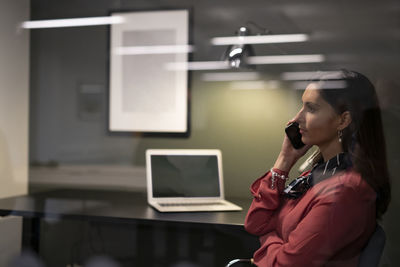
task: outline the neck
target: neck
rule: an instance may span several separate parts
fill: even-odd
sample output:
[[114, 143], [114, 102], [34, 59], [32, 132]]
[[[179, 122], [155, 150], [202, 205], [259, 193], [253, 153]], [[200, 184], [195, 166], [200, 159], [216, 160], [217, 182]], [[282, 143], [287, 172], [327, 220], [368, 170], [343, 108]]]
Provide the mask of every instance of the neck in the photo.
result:
[[319, 149], [322, 155], [324, 161], [326, 161], [332, 158], [338, 154], [343, 152], [342, 144], [340, 142], [336, 141], [328, 144], [319, 146]]

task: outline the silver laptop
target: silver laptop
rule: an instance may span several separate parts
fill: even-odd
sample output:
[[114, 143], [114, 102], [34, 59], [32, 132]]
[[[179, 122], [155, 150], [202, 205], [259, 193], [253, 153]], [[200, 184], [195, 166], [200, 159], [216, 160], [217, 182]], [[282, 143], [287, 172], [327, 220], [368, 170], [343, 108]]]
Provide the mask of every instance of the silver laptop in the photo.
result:
[[221, 151], [215, 149], [211, 150], [197, 149], [148, 149], [146, 153], [147, 199], [148, 197], [148, 203], [160, 212], [181, 212], [204, 211], [227, 211], [242, 210], [242, 208], [224, 199]]

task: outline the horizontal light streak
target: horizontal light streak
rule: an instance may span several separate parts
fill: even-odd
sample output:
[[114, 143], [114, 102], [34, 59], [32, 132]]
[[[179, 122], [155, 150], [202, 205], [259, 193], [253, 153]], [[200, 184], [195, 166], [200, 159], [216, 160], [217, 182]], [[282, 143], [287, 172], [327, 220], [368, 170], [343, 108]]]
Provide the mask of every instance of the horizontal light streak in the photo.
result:
[[277, 35], [267, 35], [245, 36], [220, 37], [215, 37], [211, 39], [211, 44], [216, 45], [225, 45], [246, 44], [252, 44], [275, 43], [283, 43], [300, 42], [304, 42], [309, 40], [309, 36], [306, 34], [281, 34]]
[[124, 18], [120, 16], [104, 16], [102, 17], [92, 17], [78, 18], [60, 19], [44, 20], [26, 21], [21, 23], [21, 28], [29, 29], [48, 28], [68, 27], [89, 26], [101, 25], [118, 24], [124, 22]]
[[[317, 54], [315, 55], [290, 55], [268, 56], [255, 56], [247, 58], [247, 64], [253, 65], [284, 64], [309, 63], [314, 63], [323, 62], [326, 58], [322, 55]], [[229, 69], [229, 61], [200, 61], [198, 62], [175, 62], [167, 63], [165, 66], [167, 70], [206, 70]]]
[[323, 76], [325, 77], [329, 77], [329, 79], [341, 79], [342, 75], [342, 73], [338, 71], [312, 71], [308, 72], [285, 72], [281, 74], [281, 79], [290, 81], [293, 80], [310, 80], [314, 78], [315, 77], [319, 77]]
[[165, 45], [159, 46], [154, 45], [150, 46], [139, 46], [119, 47], [115, 48], [114, 53], [117, 55], [130, 55], [151, 54], [179, 54], [190, 53], [194, 51], [194, 50], [193, 46], [189, 45]]
[[271, 80], [271, 81], [256, 80], [254, 81], [232, 81], [230, 84], [230, 89], [233, 90], [261, 90], [278, 89], [279, 87], [279, 82]]
[[[318, 84], [316, 87], [316, 89], [341, 89], [346, 88], [347, 84], [346, 85], [346, 81], [340, 80], [336, 80], [338, 81], [330, 81], [318, 82]], [[292, 87], [293, 89], [300, 90], [305, 90], [307, 87], [311, 82], [303, 81], [296, 81], [298, 82], [293, 82]]]
[[250, 57], [247, 59], [247, 63], [250, 64], [286, 64], [307, 63], [316, 63], [325, 61], [325, 59], [324, 55], [318, 54], [310, 54], [308, 55], [290, 55], [268, 56], [256, 56]]
[[217, 73], [204, 73], [202, 76], [202, 80], [207, 81], [244, 81], [257, 80], [260, 78], [260, 74], [256, 72], [221, 72]]
[[167, 70], [208, 70], [225, 69], [229, 69], [230, 67], [227, 61], [202, 61], [198, 62], [175, 62], [167, 63], [165, 66]]

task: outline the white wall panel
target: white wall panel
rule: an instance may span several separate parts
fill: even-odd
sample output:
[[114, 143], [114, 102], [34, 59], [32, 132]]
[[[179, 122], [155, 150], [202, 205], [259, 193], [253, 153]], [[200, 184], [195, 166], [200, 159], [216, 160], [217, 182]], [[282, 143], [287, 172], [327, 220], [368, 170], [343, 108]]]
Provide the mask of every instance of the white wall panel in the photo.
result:
[[0, 197], [27, 194], [28, 174], [28, 129], [29, 85], [29, 32], [25, 30], [18, 30], [18, 24], [23, 21], [29, 19], [30, 0], [0, 0]]

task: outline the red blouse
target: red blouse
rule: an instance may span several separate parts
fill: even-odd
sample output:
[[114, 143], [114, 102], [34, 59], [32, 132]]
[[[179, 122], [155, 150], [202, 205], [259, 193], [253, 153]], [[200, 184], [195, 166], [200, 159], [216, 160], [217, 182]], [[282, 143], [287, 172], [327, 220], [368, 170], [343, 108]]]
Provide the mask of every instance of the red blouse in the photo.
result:
[[264, 176], [256, 180], [251, 187], [251, 192], [254, 198], [247, 214], [245, 222], [245, 229], [250, 233], [259, 236], [261, 246], [254, 254], [254, 263], [259, 267], [294, 266], [336, 266], [340, 267], [351, 266], [357, 266], [360, 253], [376, 227], [375, 210], [376, 193], [361, 177], [357, 172], [347, 171], [321, 181], [308, 190], [304, 195], [297, 199], [289, 199], [281, 195], [285, 185], [283, 179], [276, 179], [277, 185], [271, 190], [271, 173], [267, 172]]

